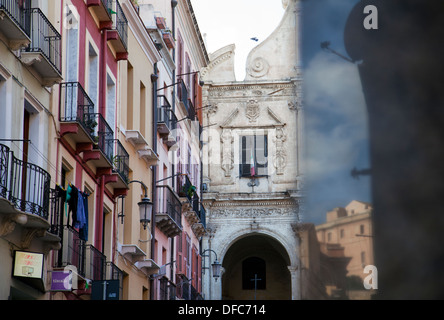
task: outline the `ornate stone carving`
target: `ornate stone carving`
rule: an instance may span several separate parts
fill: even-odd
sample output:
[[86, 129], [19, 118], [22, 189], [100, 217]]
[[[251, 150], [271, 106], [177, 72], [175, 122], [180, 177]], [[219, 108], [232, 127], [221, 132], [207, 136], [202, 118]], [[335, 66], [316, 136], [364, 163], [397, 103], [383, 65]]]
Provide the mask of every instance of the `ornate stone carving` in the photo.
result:
[[43, 237], [45, 234], [46, 230], [42, 229], [32, 228], [26, 228], [23, 232], [21, 241], [21, 245], [23, 249], [27, 249], [29, 248], [31, 243], [35, 237]]
[[247, 69], [248, 74], [252, 77], [257, 78], [259, 78], [264, 76], [268, 73], [269, 69], [269, 64], [265, 59], [261, 57], [257, 57], [252, 61], [250, 65]]
[[246, 116], [249, 120], [250, 123], [255, 123], [259, 117], [260, 115], [260, 109], [257, 100], [250, 100], [247, 102], [246, 111]]
[[222, 161], [221, 162], [221, 167], [224, 171], [225, 173], [225, 177], [230, 177], [233, 169], [234, 167], [234, 159], [232, 149], [232, 145], [234, 141], [234, 138], [230, 129], [224, 129], [221, 136], [222, 147], [221, 154]]
[[297, 206], [287, 206], [283, 207], [273, 207], [263, 208], [251, 207], [223, 208], [216, 208], [211, 211], [211, 217], [214, 218], [243, 217], [241, 218], [252, 218], [262, 216], [297, 216], [298, 212]]
[[274, 167], [275, 165], [277, 175], [282, 175], [284, 174], [284, 170], [287, 164], [287, 153], [285, 149], [284, 143], [287, 139], [287, 137], [284, 131], [284, 127], [277, 127], [276, 130], [276, 137], [274, 140], [275, 144], [275, 148]]

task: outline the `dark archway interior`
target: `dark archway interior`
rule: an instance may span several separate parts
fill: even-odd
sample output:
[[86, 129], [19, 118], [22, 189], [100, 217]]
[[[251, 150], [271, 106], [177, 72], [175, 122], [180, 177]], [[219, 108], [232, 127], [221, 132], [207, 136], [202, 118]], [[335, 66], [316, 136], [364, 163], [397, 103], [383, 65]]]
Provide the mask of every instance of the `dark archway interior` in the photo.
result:
[[[229, 249], [223, 259], [223, 266], [225, 271], [222, 277], [222, 298], [226, 300], [252, 300], [256, 297], [259, 300], [286, 300], [291, 299], [291, 279], [289, 270], [290, 260], [285, 248], [276, 240], [268, 236], [256, 234], [244, 237], [235, 242]], [[255, 291], [254, 279], [257, 274], [257, 279]]]

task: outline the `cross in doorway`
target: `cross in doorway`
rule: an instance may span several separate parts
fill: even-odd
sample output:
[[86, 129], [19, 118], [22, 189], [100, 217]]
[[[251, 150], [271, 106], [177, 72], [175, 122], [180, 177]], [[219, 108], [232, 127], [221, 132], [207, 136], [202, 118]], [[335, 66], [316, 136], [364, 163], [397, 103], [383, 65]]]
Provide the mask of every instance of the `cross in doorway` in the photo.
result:
[[263, 279], [259, 279], [258, 280], [257, 275], [256, 273], [254, 279], [249, 280], [252, 281], [254, 281], [255, 294], [254, 295], [254, 300], [256, 300], [257, 283], [257, 282], [262, 280]]

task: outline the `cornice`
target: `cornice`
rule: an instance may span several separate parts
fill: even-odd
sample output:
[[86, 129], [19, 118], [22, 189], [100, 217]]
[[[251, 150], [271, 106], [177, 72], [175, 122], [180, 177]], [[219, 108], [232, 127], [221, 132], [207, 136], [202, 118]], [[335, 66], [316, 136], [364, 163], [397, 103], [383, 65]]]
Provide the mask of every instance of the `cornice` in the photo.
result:
[[121, 3], [124, 13], [128, 21], [128, 25], [142, 49], [152, 64], [153, 64], [161, 60], [162, 58], [157, 49], [153, 41], [145, 27], [143, 22], [139, 16], [130, 2], [127, 0]]

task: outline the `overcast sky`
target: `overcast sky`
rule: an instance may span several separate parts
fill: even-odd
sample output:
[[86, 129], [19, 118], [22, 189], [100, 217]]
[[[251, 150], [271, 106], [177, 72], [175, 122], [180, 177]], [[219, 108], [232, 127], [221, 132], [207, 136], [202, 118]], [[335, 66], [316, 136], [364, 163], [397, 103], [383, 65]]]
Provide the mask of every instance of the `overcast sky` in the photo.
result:
[[[303, 221], [318, 224], [325, 222], [325, 213], [336, 207], [344, 207], [352, 200], [371, 202], [369, 177], [362, 177], [358, 180], [352, 179], [350, 172], [355, 166], [359, 169], [369, 168], [368, 149], [367, 116], [358, 73], [355, 65], [320, 49], [320, 42], [331, 41], [331, 48], [346, 55], [343, 43], [343, 32], [347, 16], [357, 0], [303, 0], [302, 43], [304, 71], [304, 106], [305, 110], [307, 166], [306, 170], [307, 202]], [[268, 37], [279, 24], [284, 11], [280, 0], [226, 0], [222, 2], [214, 0], [191, 0], [201, 32], [205, 36], [208, 53], [213, 52], [226, 45], [234, 43], [236, 47], [236, 77], [238, 81], [244, 80], [246, 59], [249, 52], [257, 45]], [[249, 39], [257, 36], [259, 43]]]

